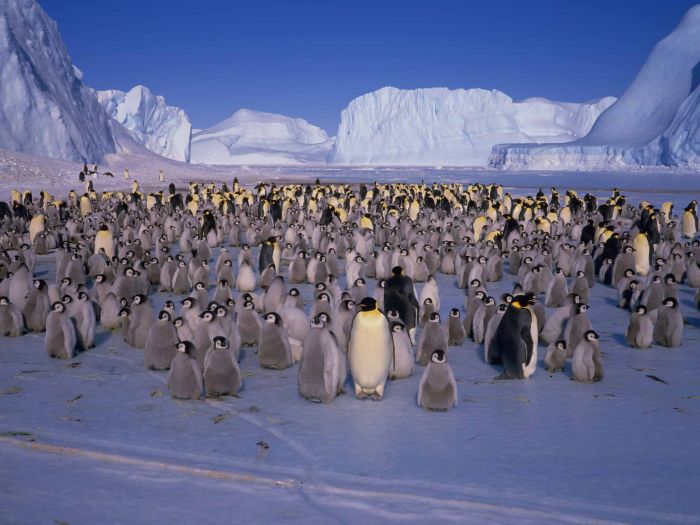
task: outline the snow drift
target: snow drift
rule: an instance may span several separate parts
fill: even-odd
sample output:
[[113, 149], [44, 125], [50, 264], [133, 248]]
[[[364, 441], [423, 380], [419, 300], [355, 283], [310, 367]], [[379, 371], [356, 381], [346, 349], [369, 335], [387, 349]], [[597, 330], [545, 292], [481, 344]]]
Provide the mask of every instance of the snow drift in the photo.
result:
[[105, 154], [116, 151], [107, 115], [89, 89], [81, 83], [82, 73], [72, 64], [55, 22], [32, 0], [0, 0], [0, 148], [67, 160], [91, 162], [101, 160]]
[[180, 161], [189, 162], [190, 158], [191, 124], [185, 111], [177, 107], [167, 105], [165, 99], [161, 96], [154, 95], [147, 87], [139, 85], [126, 92], [116, 90], [96, 91], [98, 99], [109, 115], [127, 129], [135, 141], [143, 145], [149, 150], [165, 157]]
[[698, 93], [700, 81], [700, 6], [694, 6], [686, 14], [676, 29], [654, 47], [640, 71], [621, 97], [601, 115], [587, 136], [568, 145], [517, 145], [505, 144], [494, 147], [489, 164], [498, 167], [543, 169], [592, 168], [635, 165], [700, 166], [698, 159], [700, 152]]
[[454, 165], [473, 166], [486, 164], [493, 145], [502, 142], [568, 142], [584, 136], [599, 116], [615, 99], [609, 97], [587, 104], [553, 102], [542, 98], [534, 98], [517, 102], [498, 90], [434, 88], [409, 90], [386, 87], [355, 99], [343, 110], [335, 144], [330, 155], [330, 162], [344, 164], [421, 165]]
[[299, 118], [292, 118], [277, 114], [241, 109], [227, 119], [212, 127], [193, 133], [191, 159], [191, 163], [216, 164], [288, 164], [321, 163], [325, 161], [333, 141], [328, 136], [325, 131]]

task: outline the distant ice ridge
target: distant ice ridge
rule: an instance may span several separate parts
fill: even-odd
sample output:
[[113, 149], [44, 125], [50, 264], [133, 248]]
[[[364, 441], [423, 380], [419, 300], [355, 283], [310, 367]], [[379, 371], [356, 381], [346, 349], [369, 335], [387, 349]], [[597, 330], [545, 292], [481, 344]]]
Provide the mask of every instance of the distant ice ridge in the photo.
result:
[[614, 98], [608, 97], [586, 104], [554, 102], [543, 98], [532, 98], [517, 102], [498, 90], [433, 88], [409, 90], [386, 87], [354, 99], [342, 112], [336, 141], [329, 158], [331, 163], [377, 165], [443, 165], [482, 166], [486, 164], [493, 145], [502, 142], [567, 142], [585, 136], [601, 112], [614, 102]]
[[96, 162], [116, 149], [107, 116], [89, 89], [81, 83], [82, 73], [72, 63], [55, 23], [34, 0], [0, 0], [0, 148], [42, 156], [77, 161]]
[[118, 90], [96, 91], [98, 99], [109, 115], [127, 129], [136, 142], [141, 144], [151, 151], [165, 157], [180, 161], [189, 162], [190, 158], [191, 124], [185, 111], [177, 107], [167, 105], [164, 97], [155, 95], [145, 86], [137, 85], [126, 93]]
[[193, 134], [191, 162], [207, 164], [289, 164], [324, 163], [333, 142], [323, 130], [299, 118], [292, 118], [277, 114], [241, 109], [227, 119], [208, 129], [201, 130]]
[[622, 96], [600, 116], [588, 135], [582, 139], [566, 145], [518, 145], [506, 144], [495, 146], [489, 163], [496, 167], [534, 169], [563, 169], [621, 167], [636, 165], [675, 166], [694, 168], [700, 167], [700, 108], [698, 103], [700, 84], [700, 6], [694, 6], [684, 16], [677, 28], [655, 46], [637, 75]]

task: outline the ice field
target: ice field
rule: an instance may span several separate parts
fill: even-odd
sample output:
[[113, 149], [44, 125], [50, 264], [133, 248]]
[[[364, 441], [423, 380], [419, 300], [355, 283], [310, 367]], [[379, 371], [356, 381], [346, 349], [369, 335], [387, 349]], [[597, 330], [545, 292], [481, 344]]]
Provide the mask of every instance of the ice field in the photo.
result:
[[[597, 282], [591, 290], [590, 318], [601, 339], [606, 378], [598, 384], [572, 382], [570, 369], [550, 375], [541, 365], [546, 345], [540, 343], [537, 373], [527, 381], [493, 381], [502, 369], [484, 363], [483, 347], [470, 341], [447, 351], [459, 388], [459, 405], [447, 413], [426, 412], [415, 404], [422, 366], [408, 379], [389, 382], [381, 402], [358, 401], [346, 382], [346, 393], [327, 405], [311, 403], [297, 395], [297, 366], [281, 371], [260, 369], [254, 348], [244, 348], [240, 364], [245, 384], [239, 396], [188, 402], [171, 399], [165, 384], [167, 372], [150, 372], [143, 367], [143, 351], [128, 347], [120, 334], [99, 328], [96, 347], [69, 361], [48, 359], [42, 333], [0, 339], [0, 523], [137, 523], [153, 521], [176, 523], [354, 523], [412, 522], [509, 523], [700, 523], [700, 502], [696, 496], [700, 478], [700, 313], [693, 305], [694, 290], [682, 285], [678, 296], [687, 321], [681, 348], [632, 349], [623, 341], [630, 313], [616, 308], [616, 291]], [[403, 170], [403, 180], [497, 180], [515, 194], [526, 194], [540, 187], [589, 188], [604, 196], [604, 189], [619, 186], [633, 203], [644, 197], [658, 205], [669, 199], [678, 207], [700, 196], [700, 186], [690, 174], [648, 178], [644, 173], [519, 175], [451, 170]], [[367, 181], [402, 177], [402, 170], [283, 169], [279, 179]], [[455, 286], [455, 276], [438, 274], [442, 319], [446, 319], [450, 308], [463, 306], [463, 291]], [[52, 254], [38, 258], [36, 276], [51, 282], [56, 272]], [[504, 271], [504, 280], [487, 286], [494, 297], [511, 290], [515, 277]], [[149, 296], [157, 312], [168, 297], [180, 297], [158, 292]], [[311, 285], [299, 286], [310, 309]], [[237, 249], [231, 249], [236, 270]], [[376, 281], [368, 278], [370, 294]]]

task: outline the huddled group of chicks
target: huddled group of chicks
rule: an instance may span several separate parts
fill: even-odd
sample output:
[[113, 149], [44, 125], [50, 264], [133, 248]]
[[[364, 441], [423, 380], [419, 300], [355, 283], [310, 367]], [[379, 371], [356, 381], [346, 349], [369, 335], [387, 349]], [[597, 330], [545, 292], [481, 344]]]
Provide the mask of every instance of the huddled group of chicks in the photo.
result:
[[[169, 371], [168, 385], [173, 397], [197, 399], [203, 396], [235, 395], [243, 385], [239, 364], [242, 347], [255, 347], [260, 366], [282, 370], [298, 363], [298, 393], [313, 401], [330, 402], [343, 390], [349, 374], [356, 397], [381, 399], [388, 379], [399, 380], [413, 375], [415, 363], [425, 368], [418, 388], [418, 405], [430, 410], [447, 410], [457, 403], [457, 384], [447, 359], [449, 347], [462, 345], [468, 337], [484, 347], [484, 362], [503, 365], [503, 379], [526, 379], [536, 371], [539, 340], [549, 345], [543, 362], [549, 371], [564, 370], [569, 359], [573, 380], [588, 382], [603, 379], [603, 364], [597, 335], [586, 312], [594, 285], [616, 287], [619, 307], [632, 310], [626, 337], [631, 347], [647, 348], [653, 343], [675, 348], [682, 343], [684, 318], [679, 306], [678, 286], [700, 287], [697, 203], [693, 200], [678, 217], [669, 202], [658, 208], [647, 202], [632, 206], [617, 189], [605, 200], [571, 191], [515, 197], [496, 184], [302, 184], [241, 186], [236, 179], [231, 186], [193, 183], [182, 193], [172, 184], [161, 192], [142, 192], [136, 181], [129, 192], [96, 192], [89, 181], [82, 196], [72, 190], [63, 200], [43, 191], [39, 194], [12, 192], [10, 203], [0, 202], [0, 336], [19, 336], [28, 331], [45, 333], [45, 346], [49, 356], [67, 359], [94, 346], [96, 329], [120, 330], [127, 344], [143, 350], [146, 368]], [[454, 276], [456, 286], [465, 290], [464, 308], [451, 308], [446, 324], [442, 320], [437, 274]], [[34, 277], [37, 257], [52, 253], [55, 259], [55, 283]], [[496, 298], [488, 294], [489, 283], [503, 280], [505, 271], [515, 277], [513, 291]], [[158, 292], [169, 294], [159, 312], [151, 303]], [[301, 293], [307, 285], [314, 290], [310, 305]], [[377, 281], [371, 294], [368, 279]], [[694, 301], [700, 308], [700, 290]]]

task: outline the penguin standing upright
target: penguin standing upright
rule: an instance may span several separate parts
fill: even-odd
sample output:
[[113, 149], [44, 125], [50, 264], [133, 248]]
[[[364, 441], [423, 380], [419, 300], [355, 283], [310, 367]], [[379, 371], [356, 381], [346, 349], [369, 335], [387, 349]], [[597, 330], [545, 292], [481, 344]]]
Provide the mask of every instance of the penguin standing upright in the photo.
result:
[[319, 316], [311, 321], [310, 329], [303, 340], [301, 357], [299, 365], [298, 380], [299, 394], [312, 401], [327, 403], [331, 402], [341, 392], [345, 378], [342, 373], [347, 369], [341, 362], [345, 357], [338, 347], [337, 343], [332, 333], [327, 328], [324, 321]]
[[412, 279], [403, 273], [403, 269], [399, 266], [395, 266], [392, 270], [392, 276], [384, 282], [384, 311], [395, 310], [405, 325], [412, 341], [415, 341], [415, 332], [419, 307]]
[[625, 338], [629, 345], [635, 348], [649, 348], [653, 342], [654, 330], [654, 322], [646, 306], [640, 304], [634, 310], [631, 316]]
[[359, 398], [370, 398], [378, 400], [383, 397], [386, 382], [390, 371], [393, 355], [393, 345], [392, 334], [388, 319], [377, 307], [376, 301], [370, 297], [365, 297], [359, 304], [360, 310], [356, 313], [351, 326], [348, 348], [348, 357], [351, 375], [353, 379], [355, 395]]
[[61, 302], [54, 302], [47, 318], [46, 323], [45, 348], [50, 357], [65, 359], [71, 359], [75, 356], [75, 352], [77, 341], [76, 330], [66, 310], [66, 306]]
[[418, 405], [427, 410], [445, 411], [457, 405], [457, 395], [458, 397], [457, 385], [451, 368], [447, 362], [446, 353], [441, 350], [435, 350], [432, 354], [419, 384], [418, 394], [417, 399]]
[[536, 369], [538, 335], [537, 320], [530, 307], [535, 301], [534, 296], [530, 293], [514, 297], [507, 309], [494, 335], [492, 343], [494, 353], [499, 356], [504, 367], [504, 373], [500, 378], [513, 379], [525, 379], [530, 377]]
[[583, 333], [583, 337], [576, 347], [573, 353], [572, 366], [572, 371], [573, 379], [580, 382], [586, 382], [599, 381], [603, 379], [603, 368], [599, 346], [599, 338], [597, 333], [591, 329]]
[[683, 330], [683, 316], [679, 308], [677, 299], [673, 297], [668, 297], [663, 300], [662, 305], [658, 310], [658, 316], [654, 330], [654, 342], [667, 347], [676, 347], [681, 345]]
[[44, 332], [46, 325], [46, 319], [51, 309], [51, 303], [48, 292], [48, 287], [45, 281], [40, 279], [35, 279], [32, 288], [29, 293], [22, 313], [23, 313], [27, 329], [34, 332]]
[[214, 397], [224, 395], [236, 395], [242, 386], [242, 377], [236, 358], [227, 338], [222, 336], [215, 336], [212, 341], [212, 345], [207, 352], [204, 361], [203, 378], [207, 397]]
[[146, 368], [156, 370], [166, 370], [169, 368], [176, 351], [176, 345], [178, 341], [177, 331], [174, 325], [171, 321], [171, 314], [163, 309], [158, 315], [158, 319], [151, 325], [145, 342], [144, 351], [144, 363]]
[[413, 374], [414, 370], [414, 358], [413, 349], [404, 324], [399, 320], [391, 322], [393, 348], [394, 348], [392, 364], [390, 372], [390, 376], [392, 380], [407, 378]]
[[204, 388], [202, 372], [200, 367], [193, 355], [194, 347], [190, 341], [179, 341], [176, 346], [176, 354], [171, 361], [170, 370], [167, 381], [167, 385], [172, 397], [180, 399], [200, 399]]
[[10, 302], [9, 298], [4, 296], [0, 298], [0, 336], [4, 336], [17, 337], [23, 335], [24, 331], [24, 324], [22, 314], [19, 308]]
[[258, 348], [258, 355], [260, 366], [264, 368], [281, 369], [285, 369], [291, 366], [293, 362], [288, 335], [283, 323], [281, 316], [275, 312], [270, 312], [265, 315], [260, 332]]

